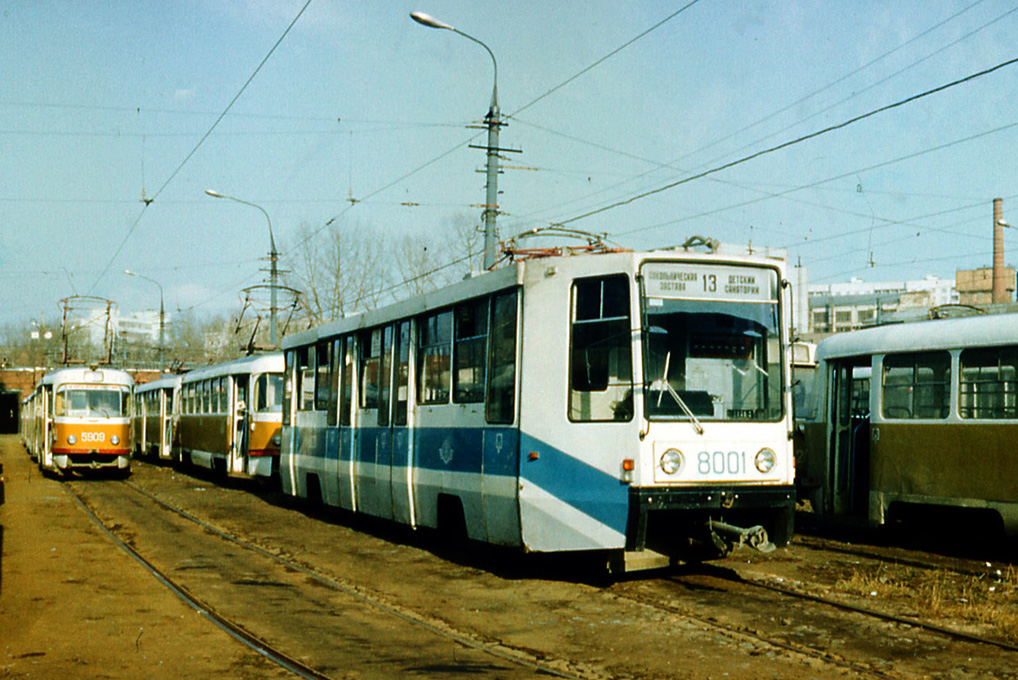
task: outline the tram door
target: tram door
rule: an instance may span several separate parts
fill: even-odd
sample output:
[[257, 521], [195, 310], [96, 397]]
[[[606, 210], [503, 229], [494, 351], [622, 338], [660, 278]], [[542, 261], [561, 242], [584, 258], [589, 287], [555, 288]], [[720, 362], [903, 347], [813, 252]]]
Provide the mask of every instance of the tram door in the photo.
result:
[[171, 388], [161, 390], [162, 394], [160, 401], [160, 424], [161, 429], [159, 458], [167, 458], [172, 455], [173, 433], [173, 424], [172, 420], [173, 406], [173, 390]]
[[52, 444], [54, 428], [54, 420], [53, 422], [55, 390], [52, 387], [48, 386], [43, 388], [41, 401], [42, 417], [41, 440], [39, 448], [39, 465], [43, 468], [48, 468], [52, 467]]
[[390, 429], [391, 443], [391, 492], [393, 519], [408, 524], [413, 524], [411, 499], [412, 479], [412, 438], [408, 430], [410, 411], [410, 321], [402, 321], [396, 326], [393, 368], [392, 413]]
[[249, 382], [249, 375], [237, 375], [233, 377], [234, 392], [232, 396], [234, 428], [230, 453], [229, 472], [242, 474], [247, 472], [248, 450], [248, 433], [250, 425]]
[[393, 333], [393, 326], [387, 326], [367, 331], [360, 338], [359, 374], [360, 382], [360, 398], [357, 411], [357, 424], [358, 430], [353, 471], [356, 506], [359, 511], [375, 516], [389, 519], [393, 518], [392, 489], [392, 441], [390, 421]]
[[827, 481], [828, 509], [835, 514], [866, 516], [868, 509], [869, 481], [870, 381], [870, 361], [868, 357], [832, 362], [831, 371], [828, 420], [830, 437]]

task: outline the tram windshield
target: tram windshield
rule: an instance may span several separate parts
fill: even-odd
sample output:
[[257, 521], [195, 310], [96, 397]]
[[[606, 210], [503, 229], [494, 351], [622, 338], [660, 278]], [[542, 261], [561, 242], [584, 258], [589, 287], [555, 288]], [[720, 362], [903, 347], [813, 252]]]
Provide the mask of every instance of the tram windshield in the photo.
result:
[[56, 416], [83, 417], [122, 417], [128, 414], [129, 390], [116, 388], [78, 388], [73, 387], [58, 390], [55, 396], [54, 411]]
[[644, 408], [648, 419], [706, 421], [777, 421], [783, 416], [781, 340], [777, 272], [763, 268], [681, 263], [650, 263], [643, 265], [644, 367]]
[[271, 412], [280, 413], [282, 410], [283, 378], [282, 374], [273, 373], [271, 374], [262, 374], [258, 377], [256, 385], [256, 412]]

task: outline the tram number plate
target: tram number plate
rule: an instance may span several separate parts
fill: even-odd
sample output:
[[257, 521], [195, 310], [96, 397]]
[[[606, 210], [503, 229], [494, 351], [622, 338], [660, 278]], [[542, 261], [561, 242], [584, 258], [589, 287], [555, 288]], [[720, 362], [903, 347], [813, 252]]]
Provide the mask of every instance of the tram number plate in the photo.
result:
[[728, 452], [718, 451], [713, 452], [701, 451], [697, 458], [697, 470], [702, 475], [740, 475], [746, 472], [746, 456], [745, 452], [732, 451]]
[[105, 442], [106, 438], [105, 432], [81, 432], [81, 442]]

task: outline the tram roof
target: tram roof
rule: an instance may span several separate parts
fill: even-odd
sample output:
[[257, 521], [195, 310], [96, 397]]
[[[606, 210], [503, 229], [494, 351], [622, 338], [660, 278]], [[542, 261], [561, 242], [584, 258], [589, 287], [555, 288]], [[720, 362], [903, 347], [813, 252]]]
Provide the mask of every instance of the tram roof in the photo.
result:
[[136, 393], [149, 391], [166, 388], [174, 388], [180, 386], [182, 375], [165, 375], [153, 380], [136, 386], [135, 391]]
[[609, 267], [636, 267], [642, 260], [684, 260], [723, 264], [762, 264], [782, 268], [786, 261], [784, 251], [759, 250], [755, 253], [742, 252], [734, 246], [725, 246], [715, 252], [686, 251], [678, 248], [649, 251], [616, 251], [605, 253], [569, 254], [522, 260], [497, 269], [469, 277], [459, 282], [370, 311], [353, 314], [283, 338], [283, 350], [313, 344], [319, 340], [375, 327], [396, 319], [407, 318], [448, 307], [458, 302], [523, 284], [526, 269], [536, 267], [541, 271], [555, 268], [569, 271], [571, 275], [593, 275]]
[[93, 367], [68, 367], [55, 369], [44, 375], [39, 384], [48, 384], [55, 385], [69, 383], [79, 383], [133, 386], [134, 382], [130, 374], [123, 370], [106, 366]]
[[182, 383], [190, 382], [201, 379], [254, 372], [282, 372], [284, 368], [283, 354], [279, 352], [253, 355], [221, 363], [194, 369], [185, 374], [181, 378]]
[[882, 326], [834, 335], [821, 341], [817, 347], [817, 360], [833, 358], [916, 350], [941, 350], [979, 346], [994, 346], [1018, 344], [1018, 314], [1000, 314], [938, 320]]

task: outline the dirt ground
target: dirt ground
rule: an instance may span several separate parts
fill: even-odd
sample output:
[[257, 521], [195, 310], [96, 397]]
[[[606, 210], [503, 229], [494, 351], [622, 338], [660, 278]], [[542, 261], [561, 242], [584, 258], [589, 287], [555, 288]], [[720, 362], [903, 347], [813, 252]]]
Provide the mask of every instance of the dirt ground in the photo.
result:
[[[715, 582], [658, 574], [605, 587], [540, 560], [480, 549], [471, 557], [434, 547], [430, 541], [368, 522], [348, 522], [237, 486], [228, 489], [165, 467], [138, 466], [131, 483], [218, 527], [354, 587], [358, 591], [430, 622], [565, 668], [580, 678], [786, 679], [871, 677], [758, 640], [757, 631], [777, 640], [820, 640], [815, 646], [898, 678], [954, 678], [1018, 679], [1018, 653], [996, 651], [978, 659], [970, 658], [972, 649], [895, 626], [848, 617], [822, 620], [793, 610], [776, 612], [753, 591], [736, 595]], [[65, 488], [40, 474], [14, 437], [0, 437], [0, 451], [7, 477], [7, 503], [0, 507], [2, 558], [0, 565], [0, 678], [258, 678], [293, 677], [242, 646], [174, 596], [88, 519]], [[744, 553], [716, 565], [766, 579], [784, 579], [814, 593], [854, 596], [914, 614], [932, 606], [909, 592], [908, 572], [797, 547], [760, 557]], [[264, 592], [265, 602], [279, 602], [284, 610], [276, 619], [254, 606], [259, 623], [269, 626], [262, 639], [285, 638], [300, 655], [339, 678], [388, 677], [383, 669], [321, 663], [341, 643], [341, 621], [367, 619], [349, 603], [308, 616], [311, 608], [292, 599], [300, 585], [280, 585], [295, 574], [254, 577], [258, 566], [238, 555], [234, 577], [203, 588], [208, 599], [235, 606], [240, 599], [218, 590], [243, 585]], [[207, 585], [218, 575], [209, 552], [226, 553], [212, 540], [201, 554], [184, 555], [181, 530], [154, 532], [142, 526], [120, 526], [116, 530], [167, 572]], [[538, 670], [508, 669], [505, 662], [475, 663], [464, 649], [450, 651], [442, 663], [424, 662], [424, 642], [413, 676], [531, 678]], [[110, 499], [144, 499], [135, 492], [100, 483], [82, 487], [105, 521], [131, 523]], [[1017, 602], [1018, 578], [989, 582], [977, 580], [998, 613]], [[400, 621], [392, 621], [390, 653], [407, 654]], [[630, 595], [649, 598], [693, 615], [685, 616], [635, 602]], [[958, 595], [946, 584], [939, 584], [941, 600], [973, 600], [970, 591]], [[994, 625], [970, 620], [973, 633], [995, 632]], [[295, 649], [314, 636], [324, 639], [317, 649]], [[365, 631], [347, 637], [374, 644], [377, 636]], [[953, 611], [946, 611], [941, 623], [958, 624]], [[710, 625], [711, 620], [726, 623], [727, 630]]]
[[242, 646], [181, 601], [108, 538], [76, 506], [76, 501], [55, 481], [43, 478], [15, 437], [0, 437], [0, 452], [6, 476], [6, 503], [0, 507], [2, 554], [0, 565], [0, 678], [277, 678], [293, 677]]

